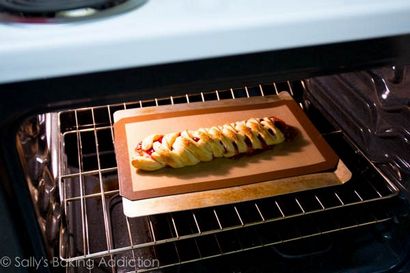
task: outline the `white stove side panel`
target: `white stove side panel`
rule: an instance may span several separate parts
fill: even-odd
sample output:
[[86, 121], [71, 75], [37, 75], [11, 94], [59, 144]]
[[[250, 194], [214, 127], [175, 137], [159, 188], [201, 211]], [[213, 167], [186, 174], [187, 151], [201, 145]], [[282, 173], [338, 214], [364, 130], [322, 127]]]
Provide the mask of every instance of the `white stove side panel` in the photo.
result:
[[65, 24], [46, 25], [26, 24], [0, 24], [0, 83], [10, 82], [117, 69], [223, 56], [272, 50], [396, 35], [410, 33], [410, 0], [332, 0], [312, 0], [308, 1], [294, 0], [277, 1], [265, 0], [248, 1], [242, 0], [226, 0], [222, 1], [210, 0], [150, 0], [145, 5], [131, 12], [103, 20]]

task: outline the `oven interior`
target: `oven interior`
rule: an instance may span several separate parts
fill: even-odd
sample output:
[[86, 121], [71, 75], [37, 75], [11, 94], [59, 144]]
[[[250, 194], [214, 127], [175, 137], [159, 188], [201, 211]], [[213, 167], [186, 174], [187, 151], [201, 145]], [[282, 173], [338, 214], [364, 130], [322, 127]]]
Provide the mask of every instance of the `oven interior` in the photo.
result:
[[[100, 264], [92, 272], [203, 272], [211, 270], [222, 272], [350, 272], [382, 272], [402, 267], [410, 251], [408, 184], [409, 180], [409, 100], [410, 80], [405, 67], [388, 67], [300, 80], [265, 82], [252, 86], [236, 86], [223, 90], [200, 90], [182, 95], [141, 100], [137, 95], [134, 99], [118, 103], [77, 108], [72, 106], [56, 112], [37, 114], [25, 119], [17, 133], [17, 146], [48, 257], [57, 257], [67, 265], [58, 269], [64, 272], [90, 272], [89, 261]], [[274, 95], [283, 90], [291, 94], [322, 135], [352, 172], [352, 179], [344, 185], [336, 186], [228, 205], [128, 219], [122, 212], [122, 203], [118, 188], [117, 171], [113, 142], [113, 114], [116, 110], [216, 100], [230, 100]], [[120, 261], [114, 264], [100, 263], [103, 259]], [[127, 259], [137, 261], [133, 263], [119, 263]]]

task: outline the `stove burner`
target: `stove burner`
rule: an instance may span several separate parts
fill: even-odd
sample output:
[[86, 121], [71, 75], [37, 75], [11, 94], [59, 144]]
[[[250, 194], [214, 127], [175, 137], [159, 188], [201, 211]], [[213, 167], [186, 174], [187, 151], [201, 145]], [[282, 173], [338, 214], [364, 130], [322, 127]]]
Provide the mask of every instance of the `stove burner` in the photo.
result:
[[100, 0], [76, 0], [72, 1], [60, 0], [6, 0], [0, 0], [0, 6], [5, 8], [5, 9], [13, 12], [36, 13], [46, 13], [57, 12], [67, 10], [79, 9], [84, 8], [96, 8], [101, 7], [105, 5], [110, 4], [110, 2], [123, 2], [127, 0], [118, 1]]
[[0, 0], [0, 21], [36, 22], [57, 22], [72, 21], [84, 18], [92, 18], [105, 16], [120, 13], [135, 8], [148, 0]]

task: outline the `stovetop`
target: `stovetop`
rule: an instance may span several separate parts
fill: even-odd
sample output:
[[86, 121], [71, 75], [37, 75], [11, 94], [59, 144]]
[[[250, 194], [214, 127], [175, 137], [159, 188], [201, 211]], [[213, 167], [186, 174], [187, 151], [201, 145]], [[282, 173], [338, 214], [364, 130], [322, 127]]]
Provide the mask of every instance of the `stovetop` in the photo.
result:
[[[275, 50], [366, 39], [406, 34], [410, 33], [410, 4], [409, 0], [375, 1], [354, 0], [334, 1], [313, 0], [309, 1], [293, 0], [279, 2], [266, 0], [253, 1], [179, 0], [181, 1], [163, 0], [159, 1], [148, 1], [137, 8], [110, 16], [101, 16], [90, 20], [54, 22], [47, 18], [39, 20], [20, 20], [0, 12], [0, 60], [0, 83], [14, 82], [19, 81], [143, 66]], [[12, 0], [24, 3], [29, 0]], [[95, 2], [111, 0], [88, 0]]]

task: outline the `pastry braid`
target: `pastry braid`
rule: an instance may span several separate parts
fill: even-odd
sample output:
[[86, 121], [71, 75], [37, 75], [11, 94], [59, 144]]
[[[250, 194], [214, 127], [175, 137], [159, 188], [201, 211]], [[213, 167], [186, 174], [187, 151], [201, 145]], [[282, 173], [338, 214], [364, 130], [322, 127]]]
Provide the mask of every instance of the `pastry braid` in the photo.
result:
[[195, 130], [185, 130], [181, 132], [169, 133], [164, 135], [160, 134], [153, 134], [148, 136], [141, 141], [135, 149], [136, 153], [132, 160], [132, 164], [135, 168], [148, 171], [154, 171], [169, 166], [175, 168], [194, 165], [202, 161], [209, 161], [214, 158], [225, 157], [229, 158], [241, 154], [252, 153], [258, 150], [268, 149], [276, 144], [282, 143], [286, 137], [286, 132], [282, 131], [289, 127], [284, 122], [274, 117], [266, 117], [264, 118], [251, 118], [246, 120], [209, 128], [202, 128]]

